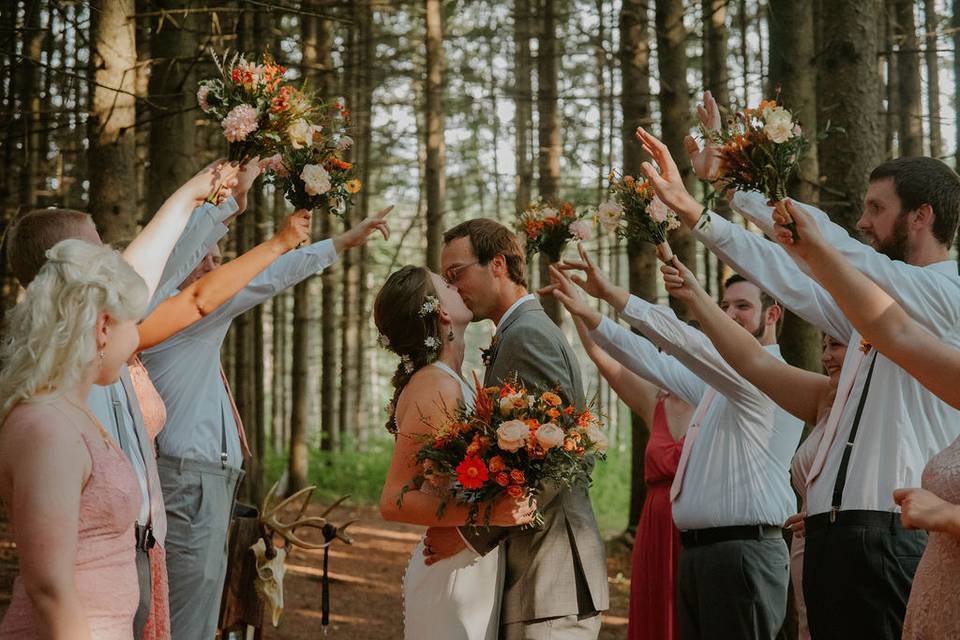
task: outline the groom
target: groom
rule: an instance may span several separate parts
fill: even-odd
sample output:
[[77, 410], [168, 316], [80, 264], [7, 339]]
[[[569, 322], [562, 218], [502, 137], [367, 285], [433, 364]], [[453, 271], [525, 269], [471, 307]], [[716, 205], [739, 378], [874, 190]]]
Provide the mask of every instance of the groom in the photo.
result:
[[[507, 561], [500, 621], [502, 640], [557, 638], [576, 640], [597, 638], [601, 625], [601, 612], [609, 608], [605, 552], [586, 489], [546, 490], [537, 499], [545, 522], [542, 528], [465, 527], [459, 530], [430, 528], [426, 540], [427, 565], [453, 555], [467, 546], [482, 556], [501, 544]], [[504, 226], [490, 219], [472, 219], [445, 232], [442, 262], [444, 278], [457, 289], [476, 321], [491, 319], [497, 327], [493, 342], [484, 357], [486, 367], [485, 386], [499, 384], [516, 372], [527, 389], [550, 389], [558, 385], [563, 400], [582, 408], [586, 406], [577, 358], [559, 328], [552, 322], [534, 296], [526, 290], [524, 253], [515, 235]]]

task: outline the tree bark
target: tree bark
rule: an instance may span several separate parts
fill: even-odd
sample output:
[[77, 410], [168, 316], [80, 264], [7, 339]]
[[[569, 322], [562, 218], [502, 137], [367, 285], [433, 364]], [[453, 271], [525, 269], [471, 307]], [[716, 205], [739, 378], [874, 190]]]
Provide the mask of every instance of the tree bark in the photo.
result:
[[40, 158], [43, 151], [40, 147], [40, 112], [41, 108], [40, 67], [43, 39], [41, 2], [26, 2], [24, 21], [26, 33], [22, 46], [23, 57], [20, 63], [20, 78], [18, 84], [19, 104], [22, 112], [21, 125], [24, 162], [20, 167], [18, 191], [20, 205], [27, 209], [37, 206], [38, 178], [40, 174]]
[[870, 171], [882, 160], [883, 131], [878, 106], [880, 102], [880, 87], [875, 63], [879, 38], [876, 15], [881, 6], [878, 0], [859, 0], [855, 2], [823, 2], [821, 9], [821, 44], [818, 58], [818, 122], [829, 121], [845, 129], [845, 135], [830, 135], [821, 142], [819, 155], [820, 173], [827, 178], [821, 186], [821, 205], [831, 214], [834, 220], [852, 232], [859, 217]]
[[943, 145], [941, 125], [939, 70], [937, 48], [938, 44], [936, 6], [935, 0], [924, 0], [924, 10], [926, 37], [925, 50], [925, 61], [927, 76], [927, 95], [929, 122], [929, 155], [938, 158], [943, 155]]
[[[686, 74], [688, 64], [686, 46], [687, 31], [683, 23], [684, 7], [682, 0], [655, 0], [658, 65], [661, 91], [660, 95], [662, 138], [676, 161], [688, 191], [694, 191], [696, 181], [683, 142], [691, 123], [691, 112]], [[674, 252], [682, 262], [692, 267], [696, 266], [696, 248], [688, 229], [682, 228], [671, 233], [670, 242]], [[688, 316], [685, 304], [671, 297], [670, 304], [681, 318]]]
[[[960, 53], [960, 14], [960, 0], [953, 0], [952, 7], [951, 25], [953, 32], [952, 37], [954, 48], [953, 64], [954, 76], [954, 84], [953, 91], [955, 104], [960, 104]], [[955, 141], [954, 164], [956, 168], [960, 168], [960, 127], [955, 127]]]
[[[792, 180], [789, 189], [790, 195], [800, 201], [817, 205], [819, 174], [817, 155], [817, 103], [813, 7], [808, 3], [796, 3], [791, 0], [771, 0], [769, 5], [770, 59], [770, 86], [779, 87], [782, 104], [796, 114], [810, 142], [810, 147], [800, 162], [796, 178]], [[788, 311], [785, 317], [780, 342], [784, 357], [789, 363], [809, 370], [820, 371], [821, 336], [819, 330]]]
[[531, 80], [533, 73], [530, 45], [532, 15], [529, 0], [514, 0], [514, 73], [516, 170], [515, 185], [515, 208], [518, 213], [531, 202], [531, 192], [533, 180], [533, 166], [530, 160], [532, 114], [533, 93]]
[[[555, 0], [541, 0], [539, 16], [541, 29], [538, 40], [537, 64], [538, 74], [537, 100], [538, 110], [538, 154], [539, 176], [538, 188], [540, 197], [546, 201], [560, 199], [560, 165], [561, 149], [559, 123], [558, 67], [559, 57], [556, 34], [556, 11]], [[548, 316], [559, 326], [563, 321], [559, 301], [551, 296], [541, 301]], [[549, 283], [549, 257], [541, 254], [539, 259], [540, 284]]]
[[922, 127], [921, 85], [919, 65], [919, 46], [916, 31], [916, 23], [914, 11], [914, 0], [895, 0], [896, 18], [895, 36], [898, 44], [897, 65], [899, 88], [899, 119], [898, 130], [900, 155], [904, 157], [915, 157], [923, 154]]
[[[621, 91], [623, 163], [623, 174], [640, 176], [640, 165], [647, 157], [635, 135], [637, 126], [649, 126], [651, 117], [650, 68], [650, 22], [648, 0], [624, 0], [619, 19], [620, 35]], [[631, 413], [631, 488], [628, 526], [634, 528], [639, 520], [646, 493], [644, 478], [644, 455], [650, 428], [639, 414]], [[629, 288], [632, 293], [649, 301], [656, 301], [656, 258], [650, 247], [637, 242], [627, 244]]]
[[441, 0], [425, 0], [426, 36], [426, 99], [425, 103], [426, 133], [426, 189], [427, 211], [427, 267], [435, 272], [440, 272], [440, 253], [442, 246], [443, 220], [445, 193], [445, 159], [443, 93], [444, 86], [443, 69], [444, 65], [443, 46], [443, 10]]
[[130, 0], [98, 0], [91, 5], [91, 43], [90, 64], [95, 81], [88, 120], [89, 166], [97, 168], [89, 173], [90, 193], [89, 208], [105, 243], [127, 242], [133, 239], [137, 230], [136, 206], [137, 202], [135, 150], [135, 91], [136, 67], [135, 23], [127, 17], [134, 14], [134, 3]]
[[882, 13], [883, 19], [883, 48], [886, 60], [886, 77], [885, 96], [887, 108], [885, 114], [885, 158], [893, 158], [896, 154], [896, 149], [900, 107], [899, 102], [899, 76], [897, 66], [897, 55], [895, 51], [895, 0], [885, 0]]

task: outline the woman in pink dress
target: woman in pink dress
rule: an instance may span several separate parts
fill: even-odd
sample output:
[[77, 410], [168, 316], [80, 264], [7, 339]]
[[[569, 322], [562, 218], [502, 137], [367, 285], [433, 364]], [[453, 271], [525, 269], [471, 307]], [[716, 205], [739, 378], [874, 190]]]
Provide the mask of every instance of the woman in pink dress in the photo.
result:
[[136, 324], [147, 304], [147, 286], [114, 250], [79, 240], [63, 240], [47, 252], [48, 260], [11, 314], [0, 360], [0, 500], [11, 518], [19, 559], [19, 573], [15, 581], [11, 603], [0, 625], [0, 638], [52, 638], [130, 640], [138, 599], [138, 583], [132, 539], [135, 519], [140, 505], [139, 486], [129, 462], [85, 404], [91, 385], [112, 383], [139, 343]]
[[683, 437], [692, 412], [689, 405], [652, 385], [625, 368], [594, 342], [578, 317], [574, 315], [574, 322], [586, 352], [619, 397], [650, 426], [649, 438], [644, 455], [644, 479], [646, 486], [646, 496], [637, 527], [632, 556], [631, 583], [628, 635], [629, 640], [672, 640], [680, 636], [674, 600], [677, 570], [680, 548], [679, 532], [673, 523], [670, 499], [670, 489], [682, 449]]

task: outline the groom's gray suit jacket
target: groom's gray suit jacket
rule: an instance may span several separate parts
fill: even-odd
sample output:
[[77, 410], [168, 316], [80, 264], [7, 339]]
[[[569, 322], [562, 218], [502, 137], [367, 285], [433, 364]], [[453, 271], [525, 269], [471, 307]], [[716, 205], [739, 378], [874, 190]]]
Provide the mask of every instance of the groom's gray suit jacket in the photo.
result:
[[[606, 610], [609, 604], [605, 551], [587, 491], [577, 488], [542, 493], [538, 505], [546, 523], [542, 528], [463, 527], [460, 531], [478, 553], [486, 554], [502, 542], [507, 564], [500, 624], [589, 613]], [[530, 300], [520, 305], [498, 328], [484, 378], [485, 386], [499, 384], [516, 372], [527, 389], [547, 390], [559, 385], [559, 393], [564, 401], [582, 408], [586, 406], [578, 360], [562, 332], [546, 314], [538, 301]]]

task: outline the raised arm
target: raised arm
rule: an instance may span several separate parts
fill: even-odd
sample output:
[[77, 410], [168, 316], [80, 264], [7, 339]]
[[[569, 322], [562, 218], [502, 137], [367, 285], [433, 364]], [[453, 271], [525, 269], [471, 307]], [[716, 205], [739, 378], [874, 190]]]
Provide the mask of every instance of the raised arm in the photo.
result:
[[581, 342], [587, 354], [597, 367], [600, 373], [620, 399], [635, 413], [642, 417], [648, 429], [652, 423], [659, 390], [657, 386], [645, 380], [631, 371], [609, 354], [594, 341], [583, 320], [578, 316], [573, 316], [573, 321]]
[[828, 377], [791, 366], [765, 350], [754, 337], [719, 308], [700, 285], [695, 276], [675, 257], [672, 265], [662, 266], [666, 290], [673, 296], [687, 303], [688, 308], [700, 323], [701, 328], [727, 363], [785, 410], [809, 424], [816, 424], [819, 410], [831, 388]]
[[157, 288], [166, 263], [177, 240], [181, 235], [190, 217], [191, 212], [202, 202], [211, 189], [220, 184], [232, 189], [236, 184], [239, 168], [221, 159], [206, 167], [169, 197], [142, 230], [123, 252], [123, 257], [146, 282], [150, 298]]
[[[438, 514], [443, 498], [425, 493], [412, 486], [413, 479], [421, 472], [414, 459], [424, 439], [434, 433], [447, 419], [447, 412], [454, 410], [461, 399], [460, 387], [450, 376], [433, 367], [428, 367], [415, 374], [405, 389], [396, 412], [398, 435], [380, 501], [380, 511], [383, 519], [425, 526], [454, 527], [464, 525], [469, 521], [470, 508], [449, 501], [442, 514]], [[527, 498], [514, 499], [504, 498], [495, 502], [491, 515], [491, 525], [510, 526], [529, 523], [532, 518], [532, 510]], [[448, 497], [450, 492], [442, 490], [442, 494]]]
[[14, 538], [19, 559], [20, 580], [33, 607], [38, 637], [65, 640], [90, 640], [90, 630], [76, 584], [76, 560], [81, 490], [89, 477], [92, 463], [79, 432], [58, 410], [48, 406], [22, 406], [11, 413], [2, 428], [0, 470], [5, 478], [5, 496], [14, 525]]
[[242, 289], [258, 274], [286, 252], [309, 240], [311, 213], [305, 210], [299, 210], [287, 218], [285, 226], [272, 237], [235, 259], [203, 276], [175, 295], [160, 303], [139, 326], [140, 341], [138, 350], [145, 350], [157, 344], [218, 308]]
[[[863, 337], [876, 349], [906, 371], [936, 395], [956, 408], [960, 408], [960, 387], [955, 382], [960, 373], [960, 350], [944, 343], [908, 315], [904, 309], [887, 293], [843, 257], [819, 231], [811, 216], [801, 208], [788, 206], [787, 211], [796, 224], [796, 238], [782, 225], [776, 227], [778, 241], [797, 258], [804, 261], [818, 281], [832, 293], [843, 311]], [[782, 217], [778, 222], [787, 222]]]

